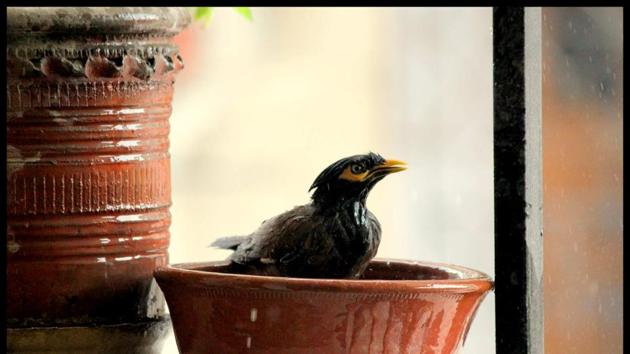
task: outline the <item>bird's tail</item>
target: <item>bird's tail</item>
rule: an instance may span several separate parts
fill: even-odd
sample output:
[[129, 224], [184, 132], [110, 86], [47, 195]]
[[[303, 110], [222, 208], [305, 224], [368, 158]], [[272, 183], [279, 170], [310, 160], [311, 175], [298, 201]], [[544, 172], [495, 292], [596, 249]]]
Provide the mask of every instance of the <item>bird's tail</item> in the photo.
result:
[[229, 249], [236, 250], [238, 246], [248, 238], [248, 236], [229, 236], [227, 237], [223, 237], [216, 240], [209, 245], [209, 247], [214, 247], [224, 249]]

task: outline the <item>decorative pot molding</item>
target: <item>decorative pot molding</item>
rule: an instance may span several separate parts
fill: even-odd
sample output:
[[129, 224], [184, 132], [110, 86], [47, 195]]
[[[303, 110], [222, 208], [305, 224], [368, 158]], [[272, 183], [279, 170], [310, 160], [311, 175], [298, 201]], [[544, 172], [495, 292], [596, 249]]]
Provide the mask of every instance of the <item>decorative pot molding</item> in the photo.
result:
[[16, 47], [7, 49], [7, 77], [9, 82], [21, 79], [32, 79], [45, 78], [50, 80], [67, 79], [75, 79], [85, 81], [116, 79], [123, 80], [162, 80], [164, 76], [175, 74], [182, 69], [184, 65], [183, 60], [175, 47], [168, 45], [161, 46], [148, 44], [127, 48], [123, 46], [101, 46], [77, 49], [59, 48]]

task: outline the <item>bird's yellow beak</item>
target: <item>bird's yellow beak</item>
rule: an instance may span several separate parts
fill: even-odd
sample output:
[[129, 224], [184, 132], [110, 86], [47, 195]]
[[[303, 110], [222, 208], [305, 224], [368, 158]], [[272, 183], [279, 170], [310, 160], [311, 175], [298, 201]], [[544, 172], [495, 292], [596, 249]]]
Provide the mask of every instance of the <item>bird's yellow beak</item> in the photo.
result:
[[379, 165], [372, 170], [386, 173], [387, 174], [398, 172], [402, 171], [407, 169], [407, 163], [404, 162], [399, 160], [389, 159], [391, 160], [386, 160], [383, 164]]

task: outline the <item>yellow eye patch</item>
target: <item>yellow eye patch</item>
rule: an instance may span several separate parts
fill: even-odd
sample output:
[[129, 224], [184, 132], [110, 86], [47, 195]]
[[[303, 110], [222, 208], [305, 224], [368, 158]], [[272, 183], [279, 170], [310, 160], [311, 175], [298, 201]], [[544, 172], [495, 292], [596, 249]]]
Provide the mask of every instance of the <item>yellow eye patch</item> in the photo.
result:
[[369, 173], [369, 171], [365, 171], [359, 174], [354, 174], [351, 169], [352, 166], [347, 166], [344, 170], [341, 175], [340, 173], [339, 179], [342, 179], [355, 182], [360, 182], [364, 180], [367, 176]]

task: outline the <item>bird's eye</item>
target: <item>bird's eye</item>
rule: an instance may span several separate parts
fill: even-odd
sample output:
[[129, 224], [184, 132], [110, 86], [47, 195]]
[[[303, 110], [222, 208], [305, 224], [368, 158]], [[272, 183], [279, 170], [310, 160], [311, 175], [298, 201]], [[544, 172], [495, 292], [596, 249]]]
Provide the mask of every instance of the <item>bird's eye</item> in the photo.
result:
[[351, 166], [351, 172], [354, 174], [359, 174], [363, 172], [364, 171], [363, 166], [355, 164]]

